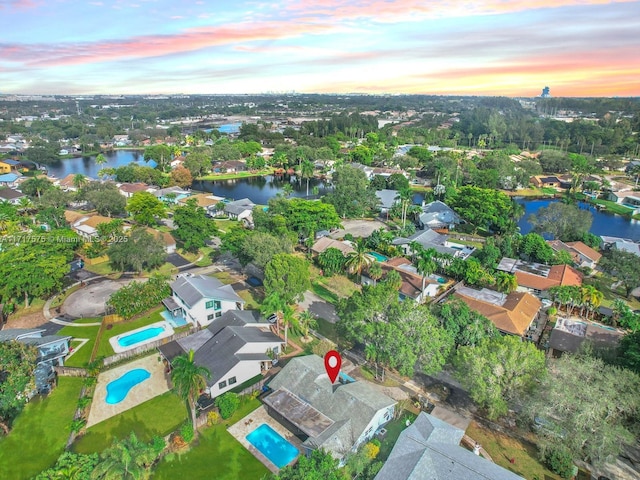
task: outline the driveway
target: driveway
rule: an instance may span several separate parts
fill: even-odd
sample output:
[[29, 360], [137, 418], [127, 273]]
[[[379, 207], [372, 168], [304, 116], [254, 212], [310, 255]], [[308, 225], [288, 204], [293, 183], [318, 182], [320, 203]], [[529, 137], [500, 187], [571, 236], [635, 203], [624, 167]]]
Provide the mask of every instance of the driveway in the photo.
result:
[[77, 318], [82, 318], [102, 316], [105, 311], [105, 304], [110, 295], [132, 280], [119, 281], [107, 280], [103, 280], [85, 286], [74, 292], [66, 299], [62, 307], [62, 312], [69, 316]]
[[336, 323], [339, 319], [334, 306], [319, 297], [314, 293], [310, 291], [306, 291], [304, 295], [304, 300], [299, 304], [305, 309], [312, 313], [314, 317], [323, 319], [331, 323]]
[[172, 254], [168, 254], [166, 261], [179, 268], [189, 264], [190, 262], [181, 256], [177, 253], [170, 253]]
[[370, 236], [372, 232], [381, 228], [388, 230], [388, 228], [384, 223], [377, 220], [352, 219], [348, 220], [343, 220], [342, 223], [345, 229], [340, 229], [334, 232], [329, 237], [335, 239], [343, 238], [345, 234], [349, 233], [355, 237], [366, 237]]

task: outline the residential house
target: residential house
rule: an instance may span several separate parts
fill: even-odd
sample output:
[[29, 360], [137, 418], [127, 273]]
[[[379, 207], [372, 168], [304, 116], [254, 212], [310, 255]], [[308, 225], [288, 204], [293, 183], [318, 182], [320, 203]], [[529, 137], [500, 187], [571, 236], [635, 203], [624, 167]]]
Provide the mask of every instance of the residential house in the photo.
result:
[[121, 194], [127, 198], [131, 198], [135, 193], [144, 191], [152, 193], [155, 192], [156, 188], [140, 182], [141, 183], [126, 183], [118, 184], [118, 189]]
[[532, 176], [530, 179], [530, 183], [536, 187], [541, 188], [561, 188], [561, 179], [556, 176]]
[[224, 199], [223, 197], [219, 197], [208, 193], [202, 193], [198, 194], [192, 195], [189, 198], [185, 197], [177, 200], [179, 204], [185, 204], [187, 200], [192, 198], [196, 200], [197, 205], [204, 208], [209, 212], [215, 209], [217, 204], [223, 201]]
[[180, 166], [182, 166], [185, 160], [185, 157], [181, 155], [174, 157], [170, 164], [171, 169], [174, 169]]
[[469, 257], [475, 249], [466, 245], [458, 244], [453, 241], [449, 241], [448, 235], [439, 233], [427, 227], [425, 230], [418, 231], [413, 235], [407, 238], [399, 237], [393, 240], [392, 244], [401, 248], [405, 255], [411, 255], [413, 253], [412, 245], [414, 242], [419, 245], [424, 249], [432, 248], [442, 254], [448, 254], [454, 257], [465, 259]]
[[566, 243], [559, 240], [546, 241], [555, 252], [566, 251], [571, 255], [575, 264], [581, 267], [586, 267], [594, 269], [602, 256], [603, 255], [580, 241]]
[[272, 361], [282, 350], [283, 340], [272, 332], [269, 324], [258, 311], [240, 310], [229, 310], [203, 329], [191, 335], [168, 343], [159, 347], [161, 354], [171, 363], [176, 356], [186, 354], [194, 350], [194, 363], [208, 369], [211, 375], [207, 380], [206, 395], [212, 399], [269, 370], [272, 365]]
[[76, 212], [65, 210], [65, 219], [70, 225], [72, 230], [79, 234], [82, 237], [89, 240], [98, 236], [97, 225], [110, 222], [114, 219], [98, 215], [88, 215], [80, 214]]
[[605, 349], [614, 350], [618, 345], [619, 341], [624, 335], [624, 333], [612, 327], [604, 326], [599, 324], [573, 320], [562, 317], [558, 317], [549, 339], [549, 353], [557, 358], [566, 352], [573, 353], [580, 351], [581, 347], [584, 342], [590, 342], [595, 349]]
[[518, 291], [531, 293], [541, 297], [546, 297], [549, 289], [555, 286], [581, 286], [583, 275], [574, 268], [568, 265], [555, 265], [551, 266], [532, 262], [527, 262], [520, 260], [503, 257], [496, 269], [515, 275], [518, 283]]
[[30, 392], [29, 396], [39, 393], [48, 393], [55, 378], [54, 366], [63, 366], [65, 357], [69, 352], [69, 343], [72, 336], [48, 335], [43, 335], [45, 329], [8, 329], [0, 330], [0, 342], [17, 341], [24, 344], [34, 346], [38, 351], [34, 376], [35, 386], [34, 391]]
[[461, 224], [461, 218], [446, 204], [440, 201], [434, 201], [422, 206], [422, 213], [419, 214], [418, 219], [418, 223], [421, 230], [428, 228], [431, 229], [454, 229], [456, 225]]
[[604, 193], [604, 199], [615, 203], [622, 204], [625, 198], [632, 192], [632, 188], [625, 184], [617, 183], [614, 185], [612, 185], [611, 190]]
[[321, 254], [329, 248], [335, 248], [341, 251], [343, 254], [345, 256], [354, 251], [353, 247], [347, 242], [335, 240], [325, 236], [316, 241], [311, 248], [312, 253], [316, 255]]
[[460, 445], [466, 432], [422, 411], [412, 424], [402, 431], [387, 460], [374, 479], [377, 480], [523, 480], [523, 478], [467, 449]]
[[124, 135], [114, 135], [113, 138], [113, 142], [116, 146], [120, 147], [127, 146], [131, 144], [131, 140], [127, 134], [122, 134]]
[[217, 173], [233, 173], [247, 171], [246, 162], [242, 160], [228, 160], [230, 161], [215, 162], [213, 167], [213, 171]]
[[323, 359], [315, 354], [291, 359], [268, 385], [272, 392], [263, 399], [267, 412], [303, 441], [302, 445], [308, 454], [311, 450], [322, 449], [342, 461], [352, 452], [356, 451], [358, 447], [372, 438], [376, 431], [392, 419], [396, 401], [381, 392], [369, 383], [360, 381], [350, 382], [343, 380], [337, 385], [332, 384], [326, 372]]
[[[75, 178], [77, 174], [69, 174], [61, 179], [54, 180], [54, 185], [60, 187], [63, 191], [70, 192], [74, 192], [78, 190], [76, 183]], [[89, 182], [93, 180], [88, 177], [84, 177], [84, 182]]]
[[178, 203], [179, 200], [188, 198], [190, 196], [190, 192], [187, 191], [178, 186], [173, 186], [171, 187], [164, 188], [154, 191], [153, 193], [158, 199], [166, 203]]
[[0, 174], [4, 174], [14, 172], [16, 172], [19, 164], [19, 161], [10, 159], [2, 159], [4, 160], [0, 160]]
[[375, 194], [378, 199], [378, 205], [380, 208], [382, 214], [388, 214], [393, 207], [397, 200], [398, 196], [398, 190], [383, 189], [375, 192]]
[[4, 186], [5, 187], [15, 188], [18, 184], [18, 180], [23, 176], [18, 173], [6, 173], [4, 174], [0, 174], [0, 187]]
[[255, 204], [247, 198], [242, 199], [230, 202], [225, 205], [224, 211], [230, 219], [235, 219], [239, 221], [242, 221], [249, 225], [253, 225], [252, 212]]
[[462, 286], [456, 289], [453, 296], [467, 304], [469, 308], [481, 314], [490, 320], [501, 333], [525, 337], [532, 326], [538, 319], [542, 304], [538, 298], [526, 292], [514, 292], [506, 294], [484, 288], [480, 290]]
[[640, 257], [640, 243], [632, 240], [618, 237], [606, 236], [600, 236], [603, 241], [603, 247], [609, 249], [614, 249], [626, 251], [634, 254]]
[[[393, 271], [399, 272], [402, 282], [399, 292], [400, 299], [410, 298], [419, 303], [425, 301], [427, 297], [434, 297], [437, 295], [439, 288], [443, 286], [445, 282], [441, 277], [434, 275], [424, 278], [424, 290], [423, 287], [423, 278], [416, 268], [409, 260], [403, 257], [396, 257], [381, 263], [384, 278], [388, 272]], [[370, 285], [376, 282], [368, 276], [365, 270], [362, 275], [361, 282], [364, 285]]]
[[624, 198], [623, 199], [621, 203], [625, 206], [636, 209], [640, 208], [640, 197], [631, 195], [629, 195]]
[[176, 280], [171, 284], [172, 296], [162, 300], [165, 306], [174, 317], [183, 318], [194, 325], [206, 326], [230, 310], [242, 310], [245, 302], [233, 289], [230, 285], [224, 285], [217, 278], [201, 275], [182, 274], [178, 276]]
[[4, 187], [0, 187], [0, 202], [6, 202], [10, 203], [14, 205], [18, 205], [21, 198], [25, 197], [25, 195], [19, 191], [14, 189]]
[[170, 233], [166, 232], [162, 232], [158, 230], [150, 228], [145, 228], [145, 230], [156, 238], [159, 238], [162, 243], [167, 254], [175, 253], [176, 249], [176, 242], [174, 238]]

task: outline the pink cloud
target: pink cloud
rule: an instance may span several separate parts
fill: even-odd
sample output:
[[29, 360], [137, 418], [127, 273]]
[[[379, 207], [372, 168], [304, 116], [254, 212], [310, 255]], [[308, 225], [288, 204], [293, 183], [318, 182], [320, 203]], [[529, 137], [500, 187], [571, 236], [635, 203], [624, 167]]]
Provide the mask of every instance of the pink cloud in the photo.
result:
[[123, 40], [103, 41], [88, 43], [73, 43], [53, 45], [32, 44], [24, 45], [0, 44], [0, 60], [19, 62], [32, 66], [49, 66], [94, 63], [135, 58], [156, 57], [199, 50], [205, 48], [229, 45], [241, 42], [272, 41], [304, 35], [324, 35], [333, 32], [334, 26], [316, 24], [254, 23], [241, 23], [236, 25], [197, 28], [173, 35], [148, 35]]
[[0, 10], [5, 9], [11, 9], [22, 10], [34, 8], [42, 4], [40, 2], [33, 0], [0, 0]]

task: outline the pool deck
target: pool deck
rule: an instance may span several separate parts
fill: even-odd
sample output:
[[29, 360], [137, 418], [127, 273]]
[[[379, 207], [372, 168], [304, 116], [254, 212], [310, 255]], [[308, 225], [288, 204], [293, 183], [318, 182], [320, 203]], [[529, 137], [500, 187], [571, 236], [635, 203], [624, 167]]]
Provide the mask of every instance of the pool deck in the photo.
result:
[[[158, 354], [154, 354], [104, 372], [99, 375], [94, 393], [90, 411], [87, 422], [87, 428], [121, 413], [168, 391], [170, 387], [168, 377], [165, 373], [163, 363], [158, 361]], [[122, 376], [127, 372], [137, 368], [143, 368], [151, 373], [151, 377], [131, 389], [123, 401], [116, 404], [106, 404], [106, 387], [108, 383]]]
[[[145, 344], [169, 337], [175, 333], [173, 328], [168, 321], [165, 320], [153, 323], [109, 338], [110, 345], [116, 354], [133, 349]], [[118, 340], [124, 337], [130, 336], [142, 331], [160, 326], [164, 331], [157, 335], [146, 340], [141, 341], [131, 345], [123, 347], [119, 344]]]
[[273, 473], [277, 473], [280, 469], [269, 460], [259, 451], [247, 441], [246, 436], [262, 424], [267, 424], [298, 449], [300, 453], [304, 452], [301, 440], [294, 435], [275, 420], [269, 416], [263, 405], [258, 408], [227, 429], [230, 434], [235, 438]]

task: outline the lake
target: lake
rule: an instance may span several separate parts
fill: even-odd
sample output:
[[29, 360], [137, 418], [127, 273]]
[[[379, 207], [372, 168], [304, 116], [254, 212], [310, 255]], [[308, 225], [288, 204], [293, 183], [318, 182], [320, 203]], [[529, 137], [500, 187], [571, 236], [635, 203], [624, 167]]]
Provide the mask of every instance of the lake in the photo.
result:
[[[593, 216], [593, 223], [590, 232], [596, 235], [603, 235], [620, 237], [640, 241], [640, 221], [634, 220], [629, 220], [625, 217], [604, 212], [598, 210], [593, 206], [584, 202], [579, 202], [578, 206], [583, 209], [589, 210]], [[532, 230], [532, 226], [527, 220], [530, 214], [534, 213], [539, 209], [547, 206], [552, 202], [558, 202], [561, 200], [537, 199], [528, 199], [521, 197], [516, 197], [516, 201], [525, 207], [525, 213], [518, 223], [522, 234], [526, 234]]]
[[[210, 181], [206, 180], [193, 182], [192, 189], [200, 191], [209, 192], [215, 195], [236, 200], [248, 197], [254, 204], [267, 205], [269, 199], [282, 192], [284, 185], [288, 183], [294, 188], [291, 197], [306, 197], [306, 180], [299, 181], [295, 176], [284, 175], [280, 176], [269, 175], [260, 177], [248, 177], [236, 179]], [[309, 182], [309, 198], [316, 198], [329, 192], [331, 188], [331, 183], [313, 177]], [[318, 188], [318, 196], [314, 195], [312, 190], [314, 186]]]
[[87, 157], [79, 157], [61, 160], [61, 161], [47, 166], [48, 174], [61, 179], [70, 174], [82, 174], [89, 177], [98, 179], [98, 171], [106, 167], [114, 168], [127, 165], [133, 162], [143, 165], [155, 167], [156, 163], [153, 160], [148, 163], [144, 162], [143, 152], [138, 150], [117, 150], [104, 153], [107, 163], [99, 166], [95, 162], [95, 156]]

